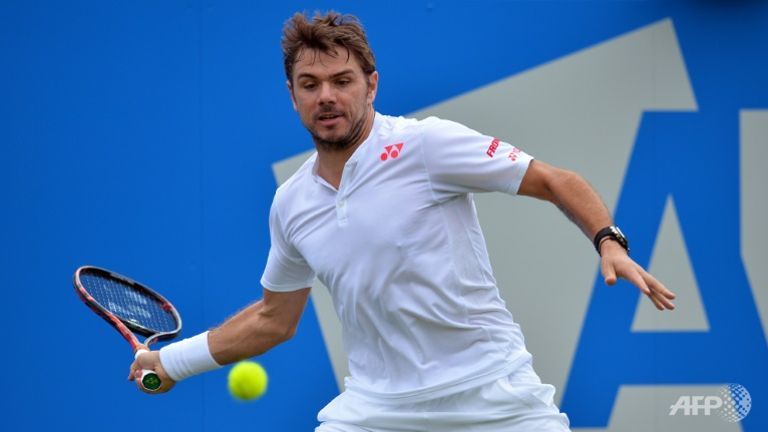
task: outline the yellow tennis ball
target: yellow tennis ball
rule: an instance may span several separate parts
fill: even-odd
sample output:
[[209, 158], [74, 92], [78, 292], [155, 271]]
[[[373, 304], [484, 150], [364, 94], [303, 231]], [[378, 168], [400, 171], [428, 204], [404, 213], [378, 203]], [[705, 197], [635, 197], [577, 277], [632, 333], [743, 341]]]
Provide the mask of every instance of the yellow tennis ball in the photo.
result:
[[268, 377], [264, 368], [258, 363], [251, 361], [241, 361], [232, 367], [228, 375], [228, 387], [231, 394], [234, 398], [245, 401], [252, 400], [261, 397], [266, 391], [268, 383]]

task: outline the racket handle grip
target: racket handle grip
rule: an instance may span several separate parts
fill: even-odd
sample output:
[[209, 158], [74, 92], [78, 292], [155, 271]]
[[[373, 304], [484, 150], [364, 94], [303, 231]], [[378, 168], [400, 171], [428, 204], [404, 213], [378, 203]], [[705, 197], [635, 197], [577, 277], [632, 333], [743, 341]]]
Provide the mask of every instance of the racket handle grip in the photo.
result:
[[[161, 386], [162, 382], [157, 373], [151, 370], [146, 369], [142, 369], [142, 374], [140, 380], [142, 387], [147, 390], [153, 392], [158, 390]], [[150, 351], [144, 349], [140, 349], [135, 352], [134, 358], [137, 359], [141, 355]]]

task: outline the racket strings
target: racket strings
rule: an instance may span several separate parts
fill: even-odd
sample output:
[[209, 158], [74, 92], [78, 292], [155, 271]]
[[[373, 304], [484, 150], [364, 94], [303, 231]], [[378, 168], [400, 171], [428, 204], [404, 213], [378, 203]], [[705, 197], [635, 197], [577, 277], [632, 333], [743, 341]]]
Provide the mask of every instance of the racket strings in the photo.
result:
[[139, 289], [128, 283], [109, 277], [96, 274], [80, 274], [80, 282], [86, 290], [100, 305], [125, 321], [131, 322], [156, 332], [170, 332], [176, 330], [178, 324], [169, 307], [150, 294]]

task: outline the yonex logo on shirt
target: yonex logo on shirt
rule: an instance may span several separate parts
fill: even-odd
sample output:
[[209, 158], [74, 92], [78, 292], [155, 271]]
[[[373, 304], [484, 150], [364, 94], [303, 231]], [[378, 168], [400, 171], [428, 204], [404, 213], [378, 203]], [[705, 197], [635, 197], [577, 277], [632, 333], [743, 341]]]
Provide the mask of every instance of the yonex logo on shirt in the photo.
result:
[[380, 155], [381, 161], [386, 161], [390, 157], [393, 159], [398, 157], [402, 151], [404, 143], [398, 143], [391, 145], [385, 146], [385, 151]]
[[500, 142], [498, 138], [494, 138], [491, 143], [486, 152], [487, 155], [492, 158], [494, 155], [498, 147]]
[[521, 151], [519, 148], [513, 147], [508, 156], [509, 159], [514, 162], [515, 161], [516, 161]]

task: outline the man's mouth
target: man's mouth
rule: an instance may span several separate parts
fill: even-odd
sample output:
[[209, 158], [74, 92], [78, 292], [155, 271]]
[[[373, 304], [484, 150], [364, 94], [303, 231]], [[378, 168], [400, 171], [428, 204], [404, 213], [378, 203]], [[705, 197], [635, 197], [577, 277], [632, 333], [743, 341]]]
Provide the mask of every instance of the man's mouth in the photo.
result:
[[342, 117], [342, 114], [337, 112], [328, 112], [317, 115], [318, 122], [324, 125], [329, 125], [336, 122], [336, 120]]

